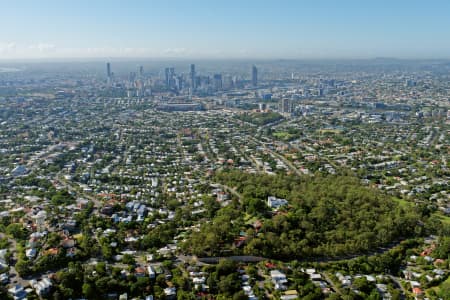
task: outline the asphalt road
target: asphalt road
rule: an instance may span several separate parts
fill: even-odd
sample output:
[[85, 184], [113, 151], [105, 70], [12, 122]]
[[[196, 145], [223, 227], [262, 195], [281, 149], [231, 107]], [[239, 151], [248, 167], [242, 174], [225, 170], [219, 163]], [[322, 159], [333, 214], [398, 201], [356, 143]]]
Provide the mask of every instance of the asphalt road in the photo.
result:
[[7, 237], [10, 244], [9, 250], [12, 254], [9, 266], [9, 276], [10, 280], [7, 286], [9, 289], [17, 284], [21, 284], [22, 286], [26, 286], [29, 284], [29, 280], [25, 280], [20, 276], [15, 268], [15, 263], [16, 263], [18, 259], [17, 254], [17, 244], [15, 240], [10, 238], [4, 234], [0, 232], [0, 238], [2, 239]]

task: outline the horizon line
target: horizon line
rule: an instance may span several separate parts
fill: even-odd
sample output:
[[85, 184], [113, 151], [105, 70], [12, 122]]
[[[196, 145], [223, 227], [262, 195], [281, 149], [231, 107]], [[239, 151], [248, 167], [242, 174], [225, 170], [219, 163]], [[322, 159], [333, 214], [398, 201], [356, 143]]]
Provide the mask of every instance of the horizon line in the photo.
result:
[[84, 61], [89, 62], [96, 61], [100, 62], [117, 61], [136, 61], [141, 60], [166, 61], [186, 61], [190, 60], [201, 61], [222, 61], [226, 60], [231, 61], [362, 61], [385, 60], [410, 61], [445, 61], [450, 60], [450, 57], [391, 57], [387, 56], [371, 57], [292, 57], [262, 57], [258, 58], [244, 57], [191, 57], [187, 56], [183, 57], [154, 57], [148, 56], [124, 57], [118, 56], [110, 57], [106, 56], [104, 57], [55, 57], [35, 58], [31, 57], [15, 58], [0, 58], [0, 63], [4, 63], [45, 62], [77, 62]]

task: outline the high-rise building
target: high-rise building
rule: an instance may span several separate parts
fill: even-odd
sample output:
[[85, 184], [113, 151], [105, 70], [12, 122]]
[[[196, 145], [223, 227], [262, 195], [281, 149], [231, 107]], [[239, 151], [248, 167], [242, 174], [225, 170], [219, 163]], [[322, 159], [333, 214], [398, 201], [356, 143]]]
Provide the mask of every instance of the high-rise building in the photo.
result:
[[136, 73], [134, 72], [130, 72], [129, 76], [129, 80], [132, 84], [136, 79]]
[[222, 90], [222, 74], [214, 74], [213, 79], [213, 83], [215, 90]]
[[175, 85], [175, 72], [173, 67], [169, 67], [171, 68], [165, 68], [165, 82], [167, 87], [170, 88], [174, 87]]
[[107, 69], [107, 77], [110, 78], [111, 76], [111, 67], [109, 62], [108, 61], [106, 65]]
[[169, 68], [165, 68], [165, 83], [168, 88], [169, 86], [169, 78], [170, 80], [169, 76], [170, 74], [169, 72]]
[[254, 64], [252, 67], [252, 84], [255, 88], [257, 85], [257, 68]]
[[175, 86], [177, 90], [182, 90], [183, 88], [183, 77], [181, 76], [177, 76], [174, 78], [175, 82]]
[[144, 73], [144, 69], [143, 66], [139, 66], [139, 73], [138, 71], [139, 77], [143, 77]]
[[193, 91], [196, 87], [196, 79], [195, 68], [195, 64], [191, 64], [190, 67], [190, 78], [191, 88]]
[[37, 214], [32, 216], [32, 217], [34, 220], [36, 228], [38, 232], [43, 232], [45, 229], [45, 222], [47, 215], [46, 211], [42, 210], [37, 213]]
[[267, 108], [267, 104], [265, 103], [259, 103], [259, 110], [262, 111], [266, 110]]
[[292, 105], [290, 99], [286, 98], [279, 100], [279, 105], [278, 109], [281, 114], [288, 114], [292, 112]]
[[405, 87], [412, 87], [416, 86], [416, 82], [415, 81], [411, 79], [407, 79], [405, 82]]
[[229, 90], [233, 88], [233, 79], [231, 75], [227, 75], [223, 76], [223, 83], [222, 81], [223, 89], [225, 90]]

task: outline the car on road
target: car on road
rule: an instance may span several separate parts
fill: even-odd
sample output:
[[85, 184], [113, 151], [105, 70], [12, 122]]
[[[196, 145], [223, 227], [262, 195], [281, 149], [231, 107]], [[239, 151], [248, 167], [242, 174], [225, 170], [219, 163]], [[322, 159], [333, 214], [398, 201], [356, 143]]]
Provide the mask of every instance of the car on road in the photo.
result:
[[5, 285], [6, 284], [9, 282], [9, 277], [8, 273], [4, 273], [0, 274], [0, 282]]

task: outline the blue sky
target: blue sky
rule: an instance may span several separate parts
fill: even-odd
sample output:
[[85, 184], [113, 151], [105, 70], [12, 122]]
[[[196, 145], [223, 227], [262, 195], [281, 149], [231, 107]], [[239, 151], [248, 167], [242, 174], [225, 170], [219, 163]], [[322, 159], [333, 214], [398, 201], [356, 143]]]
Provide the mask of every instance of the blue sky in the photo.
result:
[[0, 0], [0, 57], [4, 59], [12, 58], [133, 57], [256, 58], [363, 58], [382, 57], [417, 58], [450, 58], [450, 1], [440, 0], [358, 0], [226, 0], [163, 0], [121, 0]]

